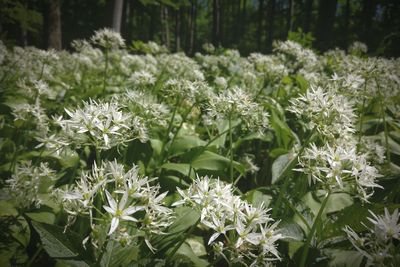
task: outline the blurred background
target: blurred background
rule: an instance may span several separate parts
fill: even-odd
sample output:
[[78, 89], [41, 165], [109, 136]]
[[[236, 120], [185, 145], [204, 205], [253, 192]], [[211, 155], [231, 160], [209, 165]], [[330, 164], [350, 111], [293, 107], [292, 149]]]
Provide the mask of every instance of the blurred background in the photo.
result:
[[364, 42], [368, 47], [368, 54], [392, 57], [398, 57], [400, 53], [400, 0], [394, 0], [63, 0], [0, 0], [0, 38], [7, 46], [35, 46], [41, 48], [70, 49], [71, 40], [89, 38], [95, 30], [106, 27], [121, 33], [129, 47], [134, 40], [137, 47], [142, 42], [154, 41], [165, 46], [172, 52], [182, 51], [189, 55], [202, 50], [203, 43], [211, 43], [215, 46], [238, 49], [243, 56], [255, 51], [265, 53], [271, 52], [273, 41], [290, 39], [321, 52], [336, 48], [346, 49], [354, 41]]

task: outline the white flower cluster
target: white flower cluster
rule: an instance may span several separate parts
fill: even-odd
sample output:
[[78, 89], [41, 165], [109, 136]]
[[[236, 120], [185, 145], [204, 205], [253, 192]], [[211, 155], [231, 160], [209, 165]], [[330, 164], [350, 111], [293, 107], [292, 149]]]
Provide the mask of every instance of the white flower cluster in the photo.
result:
[[[97, 220], [100, 218], [109, 222], [108, 227], [108, 235], [114, 234], [114, 238], [126, 241], [126, 228], [120, 226], [126, 221], [129, 223], [134, 223], [134, 226], [144, 232], [145, 242], [151, 250], [154, 250], [150, 242], [150, 238], [152, 234], [163, 234], [163, 231], [173, 222], [173, 211], [163, 205], [163, 200], [167, 194], [167, 192], [160, 194], [158, 185], [152, 187], [151, 182], [147, 177], [141, 177], [137, 166], [134, 166], [129, 170], [125, 172], [124, 167], [115, 160], [111, 162], [103, 162], [100, 167], [94, 164], [91, 172], [84, 172], [72, 188], [56, 192], [58, 199], [70, 216], [69, 220], [72, 224], [78, 214], [89, 215], [92, 228], [96, 228]], [[102, 206], [106, 213], [99, 212], [100, 207], [96, 207], [97, 201], [101, 201], [104, 205]], [[133, 215], [139, 211], [143, 212], [135, 217]], [[132, 235], [130, 239], [136, 238]]]
[[219, 180], [211, 179], [207, 176], [196, 179], [186, 192], [178, 188], [176, 188], [183, 199], [172, 205], [188, 205], [193, 207], [201, 212], [200, 223], [204, 226], [212, 230], [213, 233], [209, 239], [208, 244], [212, 244], [216, 254], [221, 256], [231, 263], [236, 262], [252, 266], [256, 266], [267, 265], [272, 261], [280, 259], [275, 243], [283, 237], [276, 228], [278, 223], [273, 223], [273, 219], [269, 217], [268, 210], [262, 205], [259, 207], [255, 207], [243, 200], [233, 194], [232, 185], [223, 183]]
[[5, 181], [8, 185], [9, 192], [14, 198], [16, 202], [18, 207], [23, 208], [30, 208], [32, 204], [39, 208], [42, 202], [41, 194], [47, 193], [52, 188], [48, 186], [52, 181], [57, 179], [55, 171], [49, 168], [48, 163], [41, 162], [39, 166], [33, 165], [31, 161], [25, 161], [17, 163], [15, 171], [11, 178]]
[[123, 105], [126, 106], [129, 111], [134, 114], [139, 114], [148, 125], [159, 125], [166, 126], [167, 120], [170, 116], [170, 112], [168, 108], [165, 104], [157, 102], [156, 98], [148, 93], [140, 91], [130, 90], [124, 94], [115, 98]]
[[77, 141], [85, 143], [89, 143], [101, 149], [108, 149], [119, 144], [123, 144], [133, 138], [138, 138], [142, 141], [147, 140], [147, 130], [140, 118], [131, 116], [121, 110], [120, 106], [116, 102], [104, 103], [98, 103], [91, 99], [89, 102], [85, 102], [83, 107], [72, 111], [65, 109], [70, 118], [66, 120], [63, 119], [58, 122], [61, 126], [64, 133], [72, 139], [71, 142]]
[[299, 159], [299, 164], [302, 168], [296, 169], [308, 175], [309, 182], [320, 183], [327, 188], [333, 189], [338, 188], [341, 190], [355, 190], [356, 194], [364, 201], [368, 202], [368, 198], [372, 195], [375, 187], [383, 188], [374, 181], [381, 176], [377, 169], [369, 164], [366, 154], [361, 154], [356, 152], [356, 145], [343, 143], [332, 145], [328, 143], [321, 147], [317, 147], [315, 144], [311, 144], [310, 148], [306, 148], [303, 154]]
[[104, 28], [104, 29], [96, 31], [94, 35], [91, 38], [92, 43], [93, 43], [107, 49], [115, 49], [126, 46], [125, 45], [125, 41], [124, 40], [119, 33], [116, 32], [106, 28]]
[[348, 51], [351, 54], [355, 55], [359, 55], [366, 54], [368, 50], [368, 48], [366, 44], [358, 41], [355, 41], [349, 46]]
[[334, 138], [346, 136], [355, 132], [354, 125], [356, 117], [351, 103], [346, 97], [335, 93], [335, 91], [328, 88], [325, 90], [321, 87], [311, 87], [306, 93], [297, 98], [290, 100], [291, 105], [288, 109], [289, 111], [294, 113], [305, 122], [306, 127], [310, 130], [314, 129], [322, 135], [328, 138]]
[[209, 96], [207, 107], [207, 121], [216, 121], [223, 119], [240, 119], [248, 129], [250, 129], [262, 132], [268, 127], [269, 120], [269, 116], [268, 112], [264, 110], [263, 106], [253, 100], [250, 94], [238, 87], [230, 87], [218, 94], [213, 94]]
[[363, 234], [359, 234], [352, 229], [351, 227], [347, 226], [343, 229], [352, 245], [356, 248], [359, 253], [366, 257], [367, 261], [366, 266], [397, 266], [400, 261], [400, 257], [398, 249], [398, 243], [400, 239], [400, 224], [399, 220], [400, 216], [398, 209], [394, 210], [393, 214], [390, 214], [387, 208], [385, 208], [384, 215], [377, 215], [370, 211], [372, 216], [367, 219], [372, 223], [372, 227], [367, 227], [367, 232]]

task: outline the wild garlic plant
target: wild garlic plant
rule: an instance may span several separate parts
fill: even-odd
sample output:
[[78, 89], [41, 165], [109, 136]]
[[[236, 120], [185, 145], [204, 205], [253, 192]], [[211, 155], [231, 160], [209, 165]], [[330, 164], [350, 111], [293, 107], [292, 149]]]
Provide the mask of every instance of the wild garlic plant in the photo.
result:
[[167, 192], [161, 193], [159, 185], [151, 185], [153, 179], [140, 176], [137, 165], [125, 172], [124, 166], [115, 161], [103, 162], [98, 167], [95, 162], [91, 172], [84, 172], [72, 187], [60, 188], [53, 194], [68, 214], [68, 225], [73, 225], [79, 215], [88, 216], [90, 223], [90, 233], [83, 243], [90, 241], [95, 248], [102, 248], [99, 252], [100, 261], [105, 248], [110, 240], [117, 241], [123, 246], [144, 242], [153, 253], [157, 250], [151, 242], [152, 235], [162, 235], [174, 219], [173, 211], [163, 204]]
[[366, 223], [371, 226], [366, 226], [366, 231], [360, 234], [356, 232], [350, 227], [347, 224], [343, 229], [352, 245], [367, 261], [365, 266], [397, 266], [400, 262], [398, 241], [400, 238], [400, 224], [399, 219], [400, 217], [398, 209], [395, 209], [391, 215], [389, 211], [386, 207], [384, 210], [384, 214], [378, 215], [369, 210], [371, 217], [366, 218], [370, 221]]
[[207, 244], [212, 246], [215, 257], [222, 257], [229, 263], [238, 263], [248, 266], [263, 266], [280, 259], [276, 246], [276, 242], [283, 237], [276, 228], [278, 224], [268, 214], [269, 210], [262, 204], [258, 207], [254, 206], [234, 195], [232, 185], [226, 184], [218, 179], [216, 180], [206, 177], [198, 177], [186, 191], [176, 188], [182, 199], [174, 203], [173, 206], [186, 205], [190, 206], [199, 211], [201, 215], [198, 222], [203, 226], [211, 230], [211, 235], [207, 242]]
[[[2, 265], [44, 265], [121, 266], [277, 266], [295, 264], [301, 266], [342, 266], [341, 255], [354, 255], [354, 266], [386, 264], [396, 266], [398, 213], [378, 215], [384, 209], [397, 210], [399, 195], [400, 60], [369, 56], [365, 45], [355, 43], [348, 52], [339, 49], [318, 53], [292, 41], [276, 42], [272, 54], [252, 53], [245, 57], [236, 50], [206, 45], [204, 51], [189, 57], [182, 53], [172, 53], [156, 43], [126, 42], [119, 34], [102, 28], [90, 38], [72, 42], [72, 51], [46, 51], [30, 47], [9, 47], [0, 42], [0, 176], [0, 226], [2, 233], [0, 240]], [[362, 223], [369, 209], [375, 211], [366, 227]], [[361, 220], [353, 220], [358, 213]]]

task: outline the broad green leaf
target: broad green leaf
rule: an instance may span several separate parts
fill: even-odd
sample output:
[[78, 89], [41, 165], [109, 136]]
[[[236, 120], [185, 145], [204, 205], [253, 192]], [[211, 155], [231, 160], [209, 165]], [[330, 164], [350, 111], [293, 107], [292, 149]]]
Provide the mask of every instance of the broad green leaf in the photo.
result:
[[[201, 152], [200, 150], [201, 154], [197, 155], [192, 162], [192, 167], [196, 169], [208, 170], [213, 171], [222, 171], [229, 167], [230, 163], [230, 159], [227, 158], [210, 151], [205, 151]], [[245, 167], [240, 163], [236, 161], [233, 161], [233, 167], [239, 172], [243, 174], [244, 174], [245, 170]]]
[[53, 213], [47, 212], [34, 212], [30, 213], [26, 213], [27, 216], [34, 221], [44, 223], [54, 223], [55, 219], [55, 215]]
[[156, 155], [160, 155], [161, 154], [162, 146], [162, 141], [158, 139], [150, 139], [150, 143], [153, 150]]
[[162, 251], [169, 248], [175, 244], [180, 241], [180, 239], [185, 232], [190, 228], [197, 223], [200, 217], [200, 213], [196, 210], [192, 208], [186, 207], [180, 207], [175, 209], [176, 220], [174, 222], [168, 229], [165, 235], [162, 235], [154, 238], [154, 243], [157, 244], [157, 249]]
[[324, 252], [328, 255], [331, 260], [329, 266], [336, 267], [360, 267], [363, 259], [363, 255], [359, 252], [354, 250], [350, 251], [348, 251], [337, 249], [325, 249]]
[[178, 261], [183, 261], [183, 263], [189, 262], [190, 266], [199, 267], [205, 267], [209, 266], [209, 263], [205, 260], [199, 258], [193, 251], [190, 245], [189, 245], [185, 242], [179, 248], [174, 256], [174, 258], [180, 260]]
[[267, 207], [270, 205], [272, 198], [272, 196], [265, 194], [260, 191], [256, 189], [250, 191], [245, 194], [246, 198], [246, 200], [254, 206], [259, 207], [263, 202], [266, 208]]
[[79, 254], [86, 250], [82, 247], [80, 238], [77, 234], [70, 231], [64, 232], [64, 228], [54, 225], [36, 222], [33, 221], [32, 224], [34, 228], [38, 233], [40, 237], [44, 247], [49, 256], [56, 258], [66, 258], [83, 259]]
[[166, 175], [161, 177], [160, 177], [159, 181], [160, 185], [164, 190], [175, 191], [176, 189], [176, 187], [185, 187], [185, 188], [189, 187], [189, 184], [183, 179], [179, 177], [172, 175]]
[[207, 143], [206, 142], [202, 140], [197, 136], [191, 135], [183, 135], [185, 136], [181, 136], [177, 137], [173, 144], [170, 146], [169, 151], [169, 155], [174, 156], [179, 155], [183, 153], [192, 148], [197, 147], [203, 146]]
[[207, 252], [204, 244], [204, 240], [202, 237], [198, 236], [190, 236], [186, 241], [186, 242], [191, 248], [195, 255], [199, 256], [206, 256], [207, 254]]
[[285, 170], [291, 163], [291, 162], [294, 158], [292, 153], [289, 153], [281, 155], [273, 162], [271, 172], [272, 170], [272, 184], [276, 183], [282, 176], [281, 176]]
[[353, 198], [348, 194], [344, 193], [334, 193], [336, 194], [331, 194], [327, 202], [326, 206], [323, 213], [327, 214], [340, 211], [347, 207], [351, 206], [354, 202]]
[[16, 209], [13, 204], [8, 201], [4, 200], [0, 200], [0, 217], [5, 216], [16, 216], [18, 215], [18, 211]]
[[101, 260], [100, 265], [105, 267], [112, 266], [131, 266], [132, 262], [136, 262], [138, 258], [138, 255], [139, 249], [137, 245], [131, 245], [124, 247], [123, 247], [117, 242], [113, 241], [109, 241], [107, 245], [106, 251], [103, 256]]
[[303, 241], [304, 237], [304, 234], [302, 229], [297, 223], [293, 222], [283, 222], [279, 224], [280, 233], [283, 235], [283, 239], [281, 240], [288, 242], [299, 241]]
[[[188, 177], [190, 169], [190, 164], [186, 163], [166, 163], [162, 165], [161, 168], [168, 170], [176, 171], [182, 174], [187, 177]], [[190, 176], [191, 180], [195, 178], [194, 172], [192, 169]]]
[[227, 168], [229, 166], [230, 160], [227, 158], [217, 154], [210, 151], [205, 151], [200, 155], [192, 162], [192, 166], [197, 169], [214, 170], [223, 170]]

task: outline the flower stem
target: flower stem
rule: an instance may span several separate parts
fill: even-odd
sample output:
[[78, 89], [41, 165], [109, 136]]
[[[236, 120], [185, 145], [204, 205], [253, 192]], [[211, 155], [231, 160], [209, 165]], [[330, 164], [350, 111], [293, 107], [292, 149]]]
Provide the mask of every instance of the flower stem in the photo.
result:
[[103, 86], [102, 91], [104, 94], [106, 87], [106, 82], [108, 69], [109, 59], [108, 52], [108, 48], [105, 49], [105, 55], [104, 53], [105, 59], [105, 65], [103, 77]]
[[170, 253], [169, 252], [166, 258], [166, 262], [169, 262], [177, 251], [185, 241], [192, 233], [195, 229], [199, 223], [200, 222], [200, 218], [199, 218], [196, 223], [191, 226], [191, 227], [186, 233], [180, 240], [178, 244], [174, 247]]
[[228, 117], [229, 123], [229, 141], [230, 159], [230, 181], [233, 182], [233, 149], [232, 132], [232, 124], [231, 113], [229, 113], [229, 119]]
[[325, 208], [329, 197], [331, 193], [331, 192], [329, 189], [328, 192], [323, 201], [319, 210], [316, 218], [315, 219], [310, 232], [309, 233], [307, 237], [306, 243], [305, 243], [299, 267], [303, 267], [306, 265], [306, 261], [308, 256], [308, 253], [310, 245], [312, 238], [313, 237], [318, 225], [322, 215], [323, 211]]

